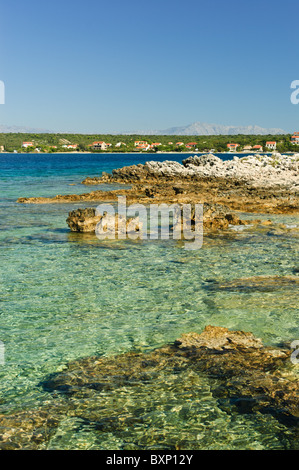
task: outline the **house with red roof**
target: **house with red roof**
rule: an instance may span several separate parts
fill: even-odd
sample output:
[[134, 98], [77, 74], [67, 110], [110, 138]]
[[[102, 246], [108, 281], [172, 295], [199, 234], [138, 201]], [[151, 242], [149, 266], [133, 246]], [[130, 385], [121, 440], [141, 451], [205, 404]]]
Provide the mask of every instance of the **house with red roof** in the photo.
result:
[[142, 145], [148, 145], [147, 141], [135, 141], [134, 143], [135, 147]]
[[157, 142], [156, 143], [152, 143], [149, 147], [151, 149], [155, 148], [162, 145], [161, 143]]
[[277, 145], [276, 141], [267, 141], [266, 143], [266, 147], [271, 150], [276, 150], [276, 145]]
[[66, 144], [62, 146], [64, 148], [71, 149], [75, 150], [76, 148], [77, 150], [78, 144], [70, 144], [68, 145]]
[[103, 141], [96, 141], [92, 143], [91, 146], [94, 150], [106, 150], [107, 148], [108, 147], [112, 145], [110, 144], [108, 144]]
[[299, 133], [297, 132], [295, 132], [291, 138], [291, 143], [295, 145], [299, 145]]
[[234, 152], [238, 150], [237, 149], [240, 145], [236, 143], [230, 143], [226, 145], [228, 146], [227, 147], [230, 152]]
[[24, 148], [33, 147], [34, 145], [34, 143], [32, 142], [23, 142], [22, 144], [22, 148]]
[[186, 148], [187, 146], [190, 147], [196, 147], [197, 146], [197, 142], [191, 142], [187, 144], [186, 143]]
[[138, 144], [140, 145], [136, 145], [136, 150], [140, 150], [145, 151], [149, 149], [150, 147], [150, 145], [146, 142], [142, 143]]

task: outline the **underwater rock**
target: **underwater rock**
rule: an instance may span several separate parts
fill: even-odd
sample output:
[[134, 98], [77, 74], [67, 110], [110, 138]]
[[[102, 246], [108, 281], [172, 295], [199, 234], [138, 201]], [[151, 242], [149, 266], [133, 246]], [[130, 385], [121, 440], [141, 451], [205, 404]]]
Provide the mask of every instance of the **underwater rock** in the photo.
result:
[[243, 292], [258, 291], [271, 291], [276, 290], [282, 288], [299, 287], [299, 277], [295, 276], [255, 276], [253, 277], [245, 278], [241, 278], [229, 281], [217, 282], [210, 284], [208, 288], [212, 290], [222, 290]]
[[[299, 389], [295, 366], [290, 360], [291, 350], [284, 348], [264, 346], [261, 340], [250, 333], [241, 331], [232, 331], [226, 328], [208, 325], [201, 333], [185, 333], [173, 343], [146, 353], [131, 352], [112, 357], [89, 357], [70, 362], [63, 371], [51, 375], [41, 382], [43, 389], [51, 394], [43, 407], [19, 411], [8, 415], [0, 415], [0, 449], [43, 449], [65, 416], [80, 418], [100, 432], [118, 432], [142, 421], [142, 416], [148, 415], [147, 409], [142, 413], [117, 406], [119, 395], [133, 397], [134, 391], [145, 393], [149, 401], [152, 393], [157, 397], [157, 384], [165, 384], [169, 378], [177, 377], [181, 388], [176, 387], [176, 399], [181, 395], [182, 403], [186, 398], [186, 391], [191, 386], [193, 393], [198, 385], [195, 377], [205, 377], [209, 382], [209, 391], [217, 400], [220, 407], [233, 409], [240, 413], [268, 413], [292, 429], [290, 436], [297, 436], [299, 419]], [[192, 377], [192, 384], [184, 383], [187, 377]]]
[[247, 348], [263, 348], [262, 341], [259, 339], [255, 338], [253, 334], [241, 331], [231, 331], [226, 328], [219, 327], [207, 326], [201, 334], [193, 333], [183, 334], [179, 340], [177, 340], [175, 344], [180, 348], [205, 348], [214, 350], [233, 349], [238, 347]]
[[63, 416], [66, 411], [66, 408], [60, 408], [59, 406], [51, 407], [44, 407], [36, 409], [17, 411], [9, 415], [0, 415], [0, 450], [37, 450], [41, 444], [48, 441], [52, 433], [54, 432]]
[[147, 354], [129, 353], [112, 358], [88, 358], [70, 363], [66, 371], [53, 376], [43, 383], [43, 387], [49, 391], [57, 391], [71, 395], [79, 393], [81, 397], [88, 394], [88, 390], [98, 390], [118, 388], [124, 386], [133, 386], [137, 383], [148, 384], [156, 380], [162, 370], [172, 373], [189, 368], [199, 373], [203, 373], [217, 380], [217, 385], [214, 390], [217, 396], [245, 399], [250, 398], [252, 407], [263, 412], [270, 412], [274, 410], [278, 415], [299, 418], [299, 386], [294, 371], [294, 367], [290, 361], [291, 351], [286, 349], [263, 346], [261, 340], [248, 333], [241, 331], [231, 331], [227, 328], [207, 326], [201, 334], [195, 333], [185, 334], [171, 345], [157, 349]]

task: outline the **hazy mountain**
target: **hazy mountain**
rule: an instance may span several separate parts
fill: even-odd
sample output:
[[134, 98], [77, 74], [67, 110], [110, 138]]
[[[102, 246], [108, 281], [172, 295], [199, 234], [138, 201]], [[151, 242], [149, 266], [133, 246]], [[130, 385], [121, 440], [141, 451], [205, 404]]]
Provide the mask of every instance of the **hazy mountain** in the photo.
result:
[[212, 124], [196, 122], [186, 126], [174, 127], [162, 130], [138, 131], [134, 132], [130, 132], [129, 134], [156, 135], [235, 135], [239, 134], [250, 135], [267, 135], [286, 134], [287, 132], [281, 129], [277, 128], [271, 128], [267, 129], [255, 125], [247, 126], [228, 126], [216, 124]]
[[0, 125], [0, 133], [52, 133], [51, 131], [44, 129], [32, 128], [20, 126], [12, 126]]
[[[288, 132], [278, 128], [263, 128], [255, 125], [247, 126], [229, 126], [214, 124], [196, 122], [189, 125], [178, 127], [173, 127], [162, 130], [142, 130], [126, 132], [113, 132], [110, 134], [137, 135], [195, 135], [235, 135], [239, 134], [250, 135], [268, 135], [287, 134]], [[38, 134], [45, 133], [57, 133], [50, 130], [18, 126], [12, 126], [0, 125], [0, 133], [34, 133]], [[71, 134], [73, 132], [59, 132], [62, 133], [67, 133]]]

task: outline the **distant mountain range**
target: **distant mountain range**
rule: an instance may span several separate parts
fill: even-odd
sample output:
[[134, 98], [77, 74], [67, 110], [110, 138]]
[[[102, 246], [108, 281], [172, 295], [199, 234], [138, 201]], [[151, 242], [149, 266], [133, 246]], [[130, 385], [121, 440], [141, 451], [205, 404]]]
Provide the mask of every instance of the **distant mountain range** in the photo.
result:
[[[229, 126], [217, 124], [212, 124], [199, 122], [195, 122], [189, 125], [178, 127], [173, 127], [162, 130], [142, 130], [126, 132], [113, 132], [110, 134], [119, 135], [187, 135], [232, 135], [240, 134], [247, 135], [272, 135], [285, 134], [290, 133], [278, 128], [263, 128], [255, 125], [245, 126]], [[0, 133], [57, 133], [46, 129], [33, 128], [18, 126], [12, 126], [0, 125]], [[61, 132], [63, 134], [72, 134], [72, 132]], [[100, 130], [99, 134], [103, 134]], [[96, 132], [92, 134], [97, 134]]]
[[46, 130], [44, 129], [32, 128], [20, 126], [12, 126], [0, 125], [0, 133], [46, 133], [52, 133], [52, 131]]
[[255, 125], [247, 126], [228, 126], [216, 124], [212, 124], [196, 122], [186, 126], [174, 127], [162, 130], [153, 130], [130, 132], [124, 134], [149, 135], [235, 135], [239, 134], [250, 135], [268, 135], [287, 134], [288, 132], [278, 128], [263, 128]]

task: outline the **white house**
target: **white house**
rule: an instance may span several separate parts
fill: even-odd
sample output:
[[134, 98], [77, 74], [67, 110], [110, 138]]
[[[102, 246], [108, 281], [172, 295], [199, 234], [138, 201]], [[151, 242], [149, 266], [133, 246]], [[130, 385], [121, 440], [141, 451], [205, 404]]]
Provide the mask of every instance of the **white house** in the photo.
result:
[[94, 141], [92, 145], [91, 145], [94, 150], [106, 150], [108, 146], [111, 146], [111, 144], [108, 144], [103, 141], [96, 141], [95, 143]]
[[276, 150], [276, 141], [270, 141], [266, 142], [266, 147], [271, 150]]
[[33, 142], [23, 142], [22, 147], [23, 148], [33, 147], [34, 146]]
[[138, 147], [142, 145], [148, 145], [147, 141], [135, 141], [134, 144], [135, 147]]
[[140, 145], [136, 145], [136, 150], [139, 150], [146, 151], [150, 149], [150, 145], [146, 142], [142, 143], [138, 144]]
[[66, 144], [62, 146], [63, 148], [72, 149], [77, 149], [78, 145], [76, 144], [72, 144], [66, 145]]
[[239, 146], [239, 144], [233, 143], [229, 143], [231, 144], [227, 144], [228, 150], [231, 152], [235, 152]]

